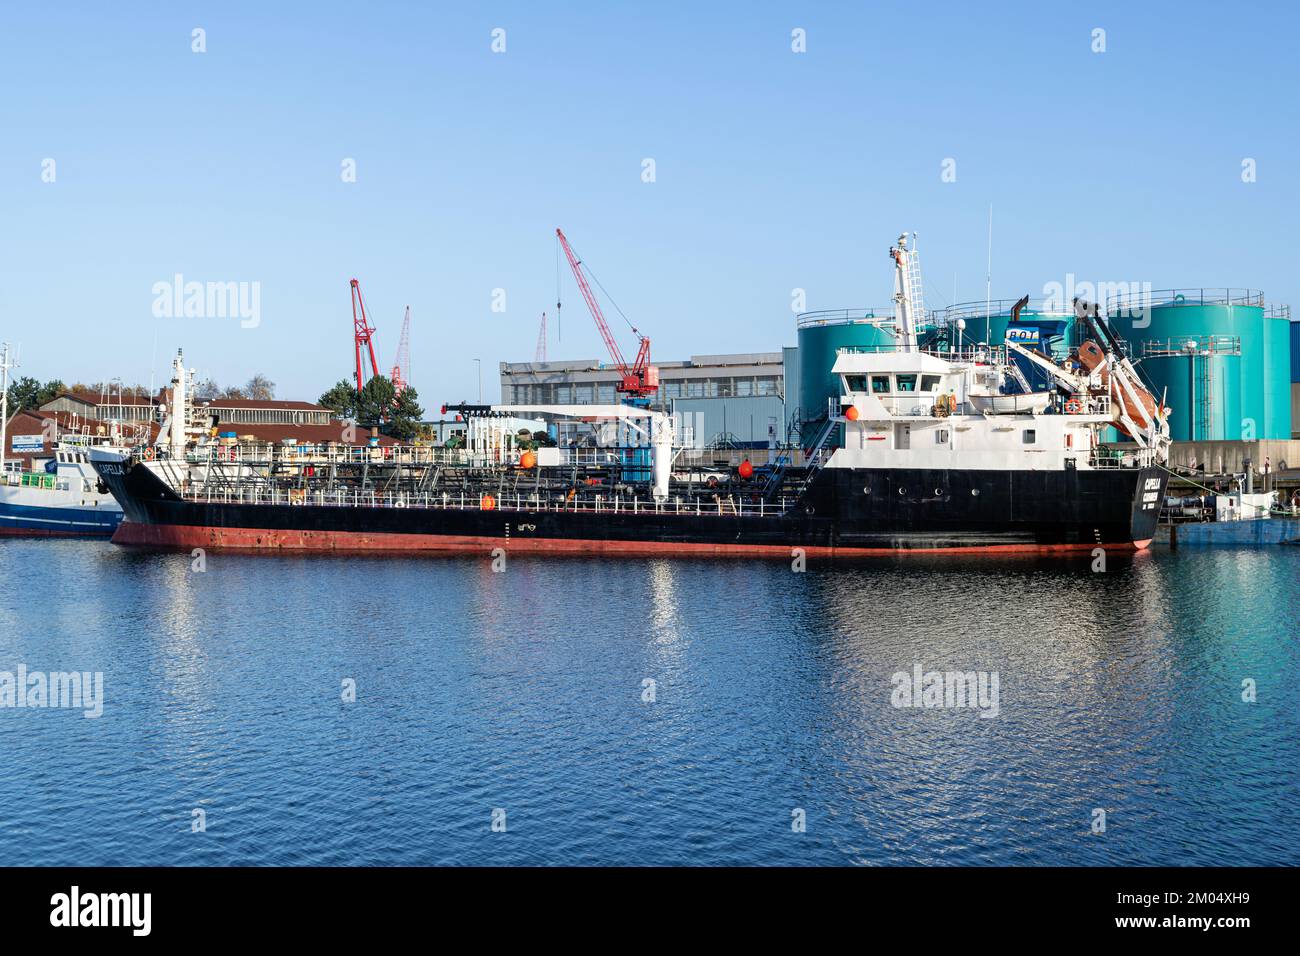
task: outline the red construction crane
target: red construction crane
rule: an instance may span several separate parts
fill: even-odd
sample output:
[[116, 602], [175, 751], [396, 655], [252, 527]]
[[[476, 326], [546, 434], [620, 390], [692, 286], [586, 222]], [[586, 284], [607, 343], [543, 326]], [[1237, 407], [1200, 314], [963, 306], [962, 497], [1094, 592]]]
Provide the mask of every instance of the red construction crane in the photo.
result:
[[547, 358], [547, 344], [546, 340], [547, 322], [546, 312], [542, 312], [539, 334], [535, 353], [534, 364], [546, 362]]
[[353, 278], [350, 283], [351, 287], [352, 307], [354, 318], [355, 374], [358, 394], [364, 386], [362, 345], [365, 345], [368, 351], [372, 378], [379, 375], [373, 340], [376, 329], [369, 325], [364, 304], [357, 279]]
[[633, 327], [633, 332], [638, 336], [640, 344], [635, 361], [630, 366], [623, 357], [583, 272], [582, 264], [573, 251], [561, 229], [557, 228], [556, 234], [570, 265], [578, 285], [613, 361], [621, 375], [621, 382], [615, 387], [618, 392], [631, 395], [638, 398], [645, 398], [656, 392], [658, 387], [658, 369], [649, 365], [650, 340]]
[[410, 383], [410, 370], [409, 366], [410, 358], [409, 340], [410, 324], [410, 307], [407, 305], [405, 312], [398, 348], [391, 376], [396, 395], [400, 395]]

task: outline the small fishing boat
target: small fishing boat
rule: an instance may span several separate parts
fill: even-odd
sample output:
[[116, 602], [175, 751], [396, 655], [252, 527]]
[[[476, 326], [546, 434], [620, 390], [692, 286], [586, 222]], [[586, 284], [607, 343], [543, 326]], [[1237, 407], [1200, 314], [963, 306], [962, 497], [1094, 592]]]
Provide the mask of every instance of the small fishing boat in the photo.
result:
[[[14, 367], [5, 344], [0, 351], [0, 535], [43, 536], [88, 536], [111, 537], [122, 520], [122, 509], [89, 461], [87, 451], [93, 445], [112, 446], [116, 439], [116, 425], [110, 435], [67, 434], [61, 437], [56, 433], [47, 440], [44, 435], [20, 436], [33, 442], [32, 451], [51, 455], [39, 467], [23, 467], [28, 459], [5, 460], [10, 448], [8, 433], [8, 372]], [[44, 452], [49, 443], [54, 445], [52, 453]]]
[[123, 511], [88, 461], [86, 447], [62, 441], [57, 447], [54, 458], [43, 469], [35, 471], [7, 471], [0, 475], [0, 535], [43, 536], [88, 536], [111, 537], [122, 520]]

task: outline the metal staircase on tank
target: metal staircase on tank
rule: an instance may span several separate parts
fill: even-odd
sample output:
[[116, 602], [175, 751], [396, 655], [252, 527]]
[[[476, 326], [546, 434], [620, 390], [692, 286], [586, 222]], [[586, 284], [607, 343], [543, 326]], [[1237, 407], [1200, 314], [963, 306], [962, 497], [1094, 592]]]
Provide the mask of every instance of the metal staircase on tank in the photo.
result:
[[1192, 357], [1192, 363], [1200, 362], [1200, 394], [1198, 400], [1199, 434], [1188, 436], [1195, 440], [1210, 440], [1214, 438], [1213, 430], [1214, 408], [1214, 389], [1213, 364], [1210, 355], [1205, 354]]

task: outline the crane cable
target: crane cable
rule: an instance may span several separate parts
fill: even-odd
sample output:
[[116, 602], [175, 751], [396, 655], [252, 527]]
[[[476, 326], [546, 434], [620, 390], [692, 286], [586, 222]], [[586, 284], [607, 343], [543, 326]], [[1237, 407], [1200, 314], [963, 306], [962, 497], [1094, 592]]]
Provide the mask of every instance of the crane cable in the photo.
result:
[[[579, 266], [585, 269], [587, 274], [614, 307], [634, 334], [640, 339], [642, 335], [603, 286], [594, 272], [582, 257], [573, 250]], [[558, 254], [559, 241], [557, 236], [557, 258]], [[557, 273], [558, 271], [558, 257], [557, 259]]]

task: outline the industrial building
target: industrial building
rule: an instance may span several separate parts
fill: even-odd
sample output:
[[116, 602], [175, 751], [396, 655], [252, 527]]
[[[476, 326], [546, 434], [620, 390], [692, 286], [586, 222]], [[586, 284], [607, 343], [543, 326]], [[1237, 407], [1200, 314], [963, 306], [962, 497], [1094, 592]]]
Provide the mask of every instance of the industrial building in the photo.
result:
[[[652, 407], [681, 417], [696, 447], [765, 447], [784, 444], [787, 439], [786, 356], [784, 352], [692, 356], [684, 361], [653, 362], [659, 373], [659, 386], [651, 401]], [[615, 386], [623, 379], [618, 367], [592, 359], [583, 361], [552, 361], [500, 364], [502, 404], [609, 404], [620, 400]]]

